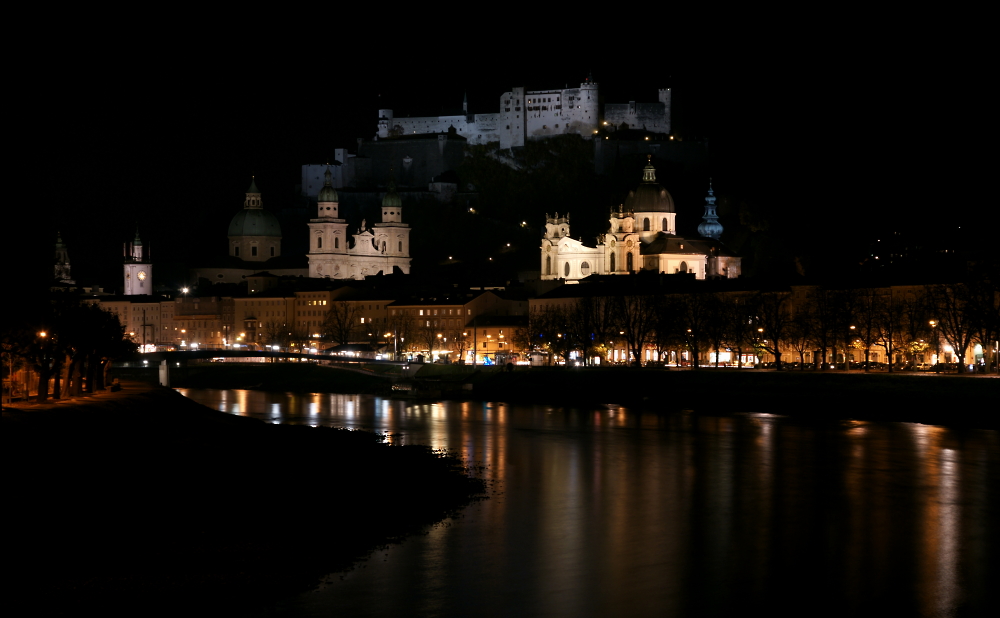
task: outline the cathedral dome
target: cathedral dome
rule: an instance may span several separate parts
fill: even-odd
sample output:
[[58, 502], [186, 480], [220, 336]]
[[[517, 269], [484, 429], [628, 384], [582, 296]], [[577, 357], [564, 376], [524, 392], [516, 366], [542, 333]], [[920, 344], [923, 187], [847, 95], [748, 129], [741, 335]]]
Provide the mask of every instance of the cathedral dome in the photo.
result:
[[660, 212], [675, 213], [675, 208], [673, 198], [663, 186], [656, 182], [655, 169], [650, 161], [644, 169], [643, 180], [635, 190], [630, 191], [624, 203], [624, 208], [630, 212]]
[[233, 217], [228, 230], [228, 236], [264, 236], [281, 237], [280, 225], [276, 217], [268, 211], [261, 208], [247, 208], [240, 211]]

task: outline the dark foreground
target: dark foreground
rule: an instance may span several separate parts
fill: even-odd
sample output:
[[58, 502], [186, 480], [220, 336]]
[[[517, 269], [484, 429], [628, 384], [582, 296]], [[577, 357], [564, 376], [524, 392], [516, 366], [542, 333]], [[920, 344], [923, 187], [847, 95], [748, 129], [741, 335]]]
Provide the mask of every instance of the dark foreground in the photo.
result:
[[281, 426], [215, 412], [166, 389], [129, 384], [122, 396], [98, 397], [88, 403], [4, 411], [2, 438], [4, 477], [4, 610], [9, 615], [77, 615], [88, 609], [137, 615], [189, 613], [239, 615], [239, 610], [311, 587], [325, 574], [344, 569], [375, 548], [447, 516], [482, 492], [482, 483], [467, 477], [459, 461], [418, 446], [387, 446], [373, 433], [301, 426]]

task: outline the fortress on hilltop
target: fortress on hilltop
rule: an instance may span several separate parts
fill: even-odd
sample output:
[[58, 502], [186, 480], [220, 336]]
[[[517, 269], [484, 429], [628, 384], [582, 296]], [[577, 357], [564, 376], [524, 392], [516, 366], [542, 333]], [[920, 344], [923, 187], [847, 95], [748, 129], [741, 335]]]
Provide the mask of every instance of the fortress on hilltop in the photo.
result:
[[652, 103], [606, 104], [602, 119], [598, 99], [598, 84], [589, 77], [577, 87], [545, 90], [527, 90], [523, 87], [516, 87], [500, 96], [498, 113], [469, 114], [467, 98], [463, 101], [462, 114], [427, 117], [394, 117], [392, 109], [380, 109], [376, 139], [388, 139], [421, 134], [445, 134], [452, 132], [464, 137], [470, 144], [484, 144], [497, 141], [503, 149], [523, 146], [526, 141], [559, 135], [576, 134], [589, 138], [602, 126], [630, 129], [642, 129], [656, 133], [670, 134], [670, 114], [671, 92], [669, 88], [659, 90], [658, 102]]

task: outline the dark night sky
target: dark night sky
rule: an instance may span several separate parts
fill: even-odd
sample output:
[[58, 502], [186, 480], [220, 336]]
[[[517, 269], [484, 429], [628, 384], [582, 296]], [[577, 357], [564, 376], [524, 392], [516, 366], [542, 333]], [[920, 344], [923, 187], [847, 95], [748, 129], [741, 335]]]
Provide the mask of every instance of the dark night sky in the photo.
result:
[[101, 49], [81, 48], [63, 59], [57, 80], [33, 65], [26, 67], [14, 172], [8, 180], [23, 196], [24, 219], [4, 229], [8, 255], [17, 254], [26, 267], [15, 269], [15, 284], [49, 275], [54, 229], [62, 229], [78, 277], [88, 280], [116, 270], [122, 246], [137, 223], [158, 260], [182, 260], [197, 246], [224, 253], [226, 222], [240, 208], [251, 173], [256, 175], [268, 207], [290, 202], [301, 164], [331, 159], [333, 147], [355, 147], [357, 137], [372, 137], [379, 106], [420, 115], [460, 106], [463, 92], [468, 92], [471, 113], [496, 111], [498, 96], [512, 85], [546, 88], [577, 83], [592, 71], [606, 102], [654, 101], [658, 87], [674, 88], [674, 126], [685, 136], [710, 137], [713, 173], [719, 186], [728, 183], [790, 223], [785, 227], [823, 253], [859, 242], [870, 230], [912, 220], [924, 209], [941, 217], [940, 225], [983, 219], [993, 185], [982, 155], [993, 150], [992, 133], [979, 124], [989, 106], [985, 78], [974, 79], [974, 54], [938, 53], [918, 45], [921, 36], [884, 33], [873, 27], [843, 39], [828, 32], [788, 36], [757, 33], [734, 36], [710, 31], [666, 32], [631, 51], [614, 52], [635, 37], [627, 34], [592, 38], [547, 39], [545, 54], [527, 41], [489, 39], [476, 43], [454, 39], [426, 47], [418, 34], [404, 38], [355, 36], [334, 46], [277, 52], [278, 43], [260, 44], [252, 54], [223, 44], [201, 53], [107, 46]]

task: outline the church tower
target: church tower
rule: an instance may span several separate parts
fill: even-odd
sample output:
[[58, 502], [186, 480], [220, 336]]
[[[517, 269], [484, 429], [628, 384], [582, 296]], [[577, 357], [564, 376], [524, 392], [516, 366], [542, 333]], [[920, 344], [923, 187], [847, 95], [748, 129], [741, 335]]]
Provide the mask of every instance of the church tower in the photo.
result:
[[62, 283], [71, 284], [75, 283], [71, 278], [70, 262], [67, 249], [61, 238], [61, 233], [57, 232], [57, 238], [55, 246], [54, 273], [55, 280]]
[[124, 268], [124, 295], [148, 295], [153, 293], [152, 280], [152, 265], [148, 261], [148, 254], [142, 242], [137, 229], [135, 238], [127, 253]]
[[[393, 265], [399, 266], [404, 273], [409, 273], [409, 225], [402, 222], [402, 200], [397, 193], [394, 180], [390, 180], [387, 192], [382, 201], [382, 222], [374, 224], [375, 245], [381, 255], [399, 259], [393, 260]], [[405, 265], [401, 261], [405, 259]], [[388, 272], [392, 271], [391, 267]]]
[[715, 202], [716, 200], [712, 186], [711, 179], [706, 199], [705, 210], [703, 217], [703, 222], [699, 224], [698, 229], [699, 234], [703, 237], [718, 240], [723, 232], [723, 227], [718, 221]]
[[325, 183], [318, 193], [317, 216], [309, 221], [309, 277], [344, 278], [344, 265], [338, 256], [346, 256], [349, 248], [346, 220], [339, 217], [339, 195], [332, 185], [332, 172], [328, 166], [324, 176]]

